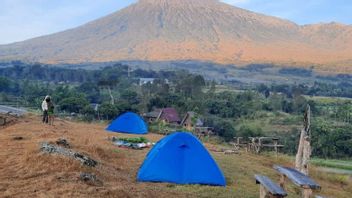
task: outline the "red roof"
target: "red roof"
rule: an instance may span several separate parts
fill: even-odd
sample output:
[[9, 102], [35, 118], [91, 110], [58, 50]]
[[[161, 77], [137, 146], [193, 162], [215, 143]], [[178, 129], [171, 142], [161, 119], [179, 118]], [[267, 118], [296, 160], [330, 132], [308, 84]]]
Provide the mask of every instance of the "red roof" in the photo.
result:
[[164, 108], [163, 110], [162, 108], [162, 113], [160, 117], [161, 120], [166, 120], [166, 121], [171, 123], [175, 122], [179, 122], [182, 120], [179, 118], [178, 111], [177, 113], [176, 109], [172, 108]]

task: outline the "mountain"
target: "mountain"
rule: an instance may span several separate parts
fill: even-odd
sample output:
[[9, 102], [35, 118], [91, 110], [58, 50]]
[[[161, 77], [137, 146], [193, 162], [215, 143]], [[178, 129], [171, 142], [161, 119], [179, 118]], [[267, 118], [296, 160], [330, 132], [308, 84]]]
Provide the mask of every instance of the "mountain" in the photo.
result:
[[139, 2], [117, 12], [79, 27], [58, 33], [12, 44], [0, 46], [0, 60], [18, 60], [35, 61], [47, 63], [67, 63], [100, 62], [123, 60], [143, 60], [154, 61], [177, 60], [195, 60], [210, 61], [218, 63], [243, 65], [251, 63], [266, 63], [291, 65], [310, 66], [314, 65], [317, 70], [327, 71], [352, 72], [352, 26], [335, 23], [300, 26], [287, 20], [256, 13], [242, 9], [214, 0], [140, 0]]

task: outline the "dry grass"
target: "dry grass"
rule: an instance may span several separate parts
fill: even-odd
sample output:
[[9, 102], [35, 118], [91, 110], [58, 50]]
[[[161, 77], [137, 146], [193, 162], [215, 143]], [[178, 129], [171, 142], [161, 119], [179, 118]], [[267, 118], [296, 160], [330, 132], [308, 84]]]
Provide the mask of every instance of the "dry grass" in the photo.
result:
[[[179, 185], [155, 183], [136, 183], [136, 175], [139, 167], [143, 161], [148, 150], [132, 150], [119, 148], [111, 144], [107, 139], [114, 134], [105, 133], [103, 125], [76, 123], [60, 120], [53, 127], [41, 124], [37, 116], [31, 116], [20, 120], [16, 124], [0, 130], [0, 197], [134, 197], [258, 197], [258, 187], [253, 179], [253, 175], [259, 173], [269, 176], [277, 182], [280, 176], [272, 169], [273, 164], [291, 165], [288, 157], [282, 156], [277, 159], [269, 155], [255, 155], [244, 153], [237, 155], [225, 155], [218, 153], [212, 153], [224, 173], [228, 183], [226, 188], [195, 185]], [[97, 168], [90, 168], [83, 166], [78, 162], [62, 156], [43, 154], [39, 152], [39, 143], [43, 141], [54, 141], [62, 137], [69, 141], [73, 149], [86, 154], [100, 162]], [[349, 197], [352, 192], [352, 181], [347, 177], [342, 177], [329, 174], [323, 174], [313, 169], [311, 174], [323, 187], [321, 194], [330, 197]], [[78, 179], [80, 172], [87, 172], [96, 174], [103, 183], [102, 187], [85, 184]], [[299, 191], [294, 185], [289, 185], [289, 197], [299, 197]], [[163, 136], [150, 134], [146, 137], [154, 141], [158, 140]], [[12, 140], [16, 136], [21, 136], [25, 138], [20, 141]], [[207, 144], [206, 147], [214, 147], [214, 145]], [[122, 137], [129, 137], [127, 134]]]

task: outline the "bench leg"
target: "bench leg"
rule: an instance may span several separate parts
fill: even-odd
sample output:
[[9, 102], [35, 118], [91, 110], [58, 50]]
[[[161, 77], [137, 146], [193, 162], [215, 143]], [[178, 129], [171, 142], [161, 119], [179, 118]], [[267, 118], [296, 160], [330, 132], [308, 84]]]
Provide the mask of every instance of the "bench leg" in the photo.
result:
[[302, 198], [308, 198], [312, 197], [313, 193], [312, 189], [306, 188], [302, 190]]
[[286, 190], [285, 187], [286, 180], [286, 176], [282, 174], [281, 173], [280, 182], [279, 183], [280, 187], [284, 189], [285, 190]]
[[260, 185], [260, 198], [284, 198], [281, 196], [275, 196], [268, 192], [263, 185]]
[[267, 198], [268, 196], [268, 194], [264, 186], [262, 185], [260, 185], [260, 198]]

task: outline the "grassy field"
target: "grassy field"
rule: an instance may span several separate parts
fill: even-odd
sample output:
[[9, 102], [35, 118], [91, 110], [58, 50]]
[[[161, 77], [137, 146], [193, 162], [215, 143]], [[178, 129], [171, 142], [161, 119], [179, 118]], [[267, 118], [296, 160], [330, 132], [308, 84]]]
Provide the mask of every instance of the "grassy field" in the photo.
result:
[[352, 160], [335, 160], [319, 159], [315, 158], [317, 159], [312, 159], [312, 163], [317, 166], [320, 166], [330, 168], [345, 170], [352, 171]]
[[[261, 174], [270, 177], [275, 182], [279, 182], [279, 175], [272, 167], [276, 164], [288, 166], [293, 166], [293, 161], [291, 157], [282, 155], [277, 158], [273, 155], [269, 153], [259, 155], [255, 155], [244, 152], [238, 155], [226, 155], [215, 153], [213, 155], [224, 172], [228, 183], [227, 187], [223, 188], [204, 186], [182, 186], [172, 185], [167, 187], [179, 192], [185, 192], [195, 194], [199, 197], [222, 197], [257, 198], [259, 195], [259, 186], [255, 184], [254, 175], [257, 174]], [[317, 181], [322, 187], [322, 191], [315, 193], [328, 197], [349, 198], [352, 191], [352, 186], [351, 177], [347, 175], [322, 172], [314, 166], [310, 173], [316, 182]], [[300, 189], [291, 183], [289, 181], [287, 190], [289, 195], [288, 198], [296, 198], [300, 197]]]
[[351, 98], [337, 97], [333, 97], [317, 96], [306, 96], [305, 95], [306, 99], [313, 100], [320, 103], [324, 104], [339, 103], [350, 101], [352, 101], [352, 99]]
[[[3, 163], [0, 169], [0, 197], [138, 197], [209, 197], [232, 198], [255, 198], [259, 196], [259, 186], [255, 184], [254, 175], [259, 174], [268, 176], [275, 182], [279, 181], [279, 174], [273, 169], [273, 165], [294, 166], [292, 157], [285, 155], [279, 155], [277, 159], [272, 153], [253, 154], [242, 151], [238, 154], [226, 155], [215, 151], [225, 145], [204, 143], [224, 173], [227, 183], [227, 187], [216, 187], [201, 185], [179, 185], [164, 183], [141, 183], [136, 181], [136, 175], [149, 149], [143, 150], [133, 150], [116, 147], [108, 140], [110, 136], [127, 137], [134, 136], [108, 133], [104, 129], [107, 124], [92, 124], [72, 122], [65, 120], [58, 119], [54, 127], [47, 126], [40, 123], [40, 117], [32, 116], [20, 120], [15, 124], [1, 130], [0, 137], [0, 159]], [[310, 168], [310, 176], [322, 186], [322, 191], [316, 193], [325, 197], [349, 198], [352, 193], [352, 178], [348, 175], [327, 173], [314, 166]], [[44, 141], [54, 142], [59, 138], [64, 138], [68, 140], [74, 150], [88, 155], [98, 161], [100, 165], [96, 168], [88, 168], [83, 166], [77, 161], [60, 156], [41, 154], [38, 144]], [[103, 186], [88, 185], [77, 178], [81, 172], [93, 173], [103, 182]], [[300, 197], [300, 189], [288, 182], [287, 190], [290, 198]], [[145, 137], [155, 142], [164, 136], [150, 133]], [[20, 142], [12, 140], [16, 135], [25, 138]]]

